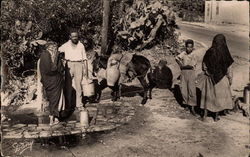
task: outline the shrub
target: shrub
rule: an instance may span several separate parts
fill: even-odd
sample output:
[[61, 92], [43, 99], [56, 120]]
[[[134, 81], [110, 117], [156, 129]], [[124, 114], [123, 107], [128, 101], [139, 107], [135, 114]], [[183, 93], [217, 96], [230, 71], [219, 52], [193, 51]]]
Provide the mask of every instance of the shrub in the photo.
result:
[[10, 79], [15, 79], [17, 77], [21, 77], [28, 74], [26, 70], [31, 70], [35, 69], [36, 63], [39, 57], [42, 48], [37, 41], [48, 40], [52, 40], [62, 44], [68, 40], [68, 33], [70, 28], [73, 27], [80, 29], [80, 39], [85, 45], [87, 49], [99, 44], [99, 33], [102, 20], [101, 13], [101, 4], [99, 0], [76, 0], [72, 1], [68, 0], [55, 0], [51, 1], [47, 0], [3, 0], [1, 9], [2, 13], [0, 26], [2, 31], [1, 46], [2, 46], [1, 57], [5, 60], [8, 67], [9, 75]]

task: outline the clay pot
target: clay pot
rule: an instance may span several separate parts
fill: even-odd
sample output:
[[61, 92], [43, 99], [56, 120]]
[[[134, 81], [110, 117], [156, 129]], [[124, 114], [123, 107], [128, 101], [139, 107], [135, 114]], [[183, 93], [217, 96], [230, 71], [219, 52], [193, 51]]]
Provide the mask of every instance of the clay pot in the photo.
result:
[[120, 72], [118, 66], [119, 68], [119, 64], [117, 64], [119, 63], [115, 64], [111, 62], [108, 66], [107, 69], [106, 73], [108, 74], [106, 74], [107, 78], [107, 85], [110, 86], [114, 86], [115, 84], [118, 80], [120, 76]]

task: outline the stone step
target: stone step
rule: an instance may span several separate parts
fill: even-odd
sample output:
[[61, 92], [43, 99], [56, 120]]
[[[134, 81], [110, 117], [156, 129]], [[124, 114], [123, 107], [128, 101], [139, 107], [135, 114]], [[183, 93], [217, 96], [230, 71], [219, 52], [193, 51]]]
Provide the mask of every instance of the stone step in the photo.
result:
[[[111, 130], [124, 124], [129, 122], [135, 114], [135, 110], [133, 106], [129, 103], [120, 102], [110, 103], [108, 100], [107, 102], [103, 102], [99, 104], [95, 104], [95, 106], [86, 106], [89, 113], [89, 117], [96, 117], [96, 124], [86, 127], [82, 126], [79, 121], [79, 112], [75, 112], [73, 117], [70, 121], [63, 123], [62, 122], [57, 125], [50, 126], [47, 121], [38, 121], [43, 123], [35, 124], [16, 124], [12, 126], [7, 123], [2, 124], [3, 137], [7, 139], [24, 138], [30, 139], [33, 138], [46, 138], [66, 135], [73, 134], [85, 134], [89, 132], [93, 132]], [[42, 118], [48, 119], [48, 114]]]

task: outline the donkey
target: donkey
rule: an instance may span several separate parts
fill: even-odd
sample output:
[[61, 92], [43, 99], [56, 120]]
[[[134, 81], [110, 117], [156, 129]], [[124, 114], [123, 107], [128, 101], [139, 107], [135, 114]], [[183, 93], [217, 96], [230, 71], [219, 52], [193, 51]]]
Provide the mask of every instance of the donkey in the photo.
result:
[[[143, 99], [141, 102], [142, 105], [146, 104], [146, 103], [148, 99], [148, 91], [149, 93], [149, 99], [152, 99], [152, 89], [155, 85], [154, 83], [150, 83], [151, 81], [150, 77], [148, 77], [149, 82], [148, 84], [146, 80], [147, 76], [149, 76], [151, 75], [147, 75], [152, 72], [151, 64], [147, 58], [143, 56], [134, 54], [131, 61], [133, 65], [134, 69], [135, 73], [136, 71], [135, 78], [137, 78], [139, 80], [143, 88]], [[97, 53], [93, 62], [93, 76], [97, 76], [96, 75], [100, 70], [101, 69], [105, 69], [106, 71], [108, 61], [108, 57], [106, 56], [99, 56]], [[119, 78], [116, 83], [112, 88], [110, 85], [109, 89], [110, 87], [112, 90], [112, 100], [115, 101], [121, 96], [121, 85], [117, 82], [119, 82]], [[98, 90], [101, 92], [101, 90], [107, 87], [108, 87], [106, 82], [105, 78], [100, 84], [102, 84], [99, 86], [103, 86]], [[100, 98], [100, 93], [99, 96], [97, 99], [98, 102]]]

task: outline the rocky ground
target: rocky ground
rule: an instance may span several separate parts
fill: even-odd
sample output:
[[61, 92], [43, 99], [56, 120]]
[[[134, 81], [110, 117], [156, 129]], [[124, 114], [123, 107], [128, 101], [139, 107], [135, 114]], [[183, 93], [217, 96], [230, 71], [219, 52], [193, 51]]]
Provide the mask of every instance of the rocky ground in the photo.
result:
[[145, 106], [141, 107], [139, 105], [141, 98], [140, 96], [128, 97], [122, 97], [123, 102], [129, 102], [134, 105], [136, 109], [136, 113], [130, 122], [112, 131], [108, 132], [89, 134], [83, 139], [68, 147], [61, 147], [51, 144], [50, 147], [43, 147], [38, 143], [34, 143], [32, 151], [27, 150], [21, 155], [30, 156], [43, 157], [58, 156], [69, 157], [73, 156], [82, 157], [93, 156], [97, 157], [108, 156], [120, 157], [135, 156], [150, 157], [155, 156], [172, 157], [213, 157], [217, 156], [224, 157], [247, 157], [249, 152], [249, 136], [248, 132], [249, 126], [248, 124], [249, 120], [240, 113], [235, 113], [226, 116], [222, 116], [220, 121], [215, 123], [210, 116], [208, 123], [205, 123], [192, 116], [179, 105], [171, 91], [162, 89], [154, 89], [153, 99], [148, 102]]

